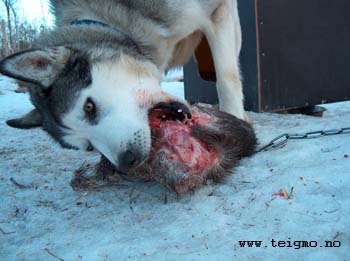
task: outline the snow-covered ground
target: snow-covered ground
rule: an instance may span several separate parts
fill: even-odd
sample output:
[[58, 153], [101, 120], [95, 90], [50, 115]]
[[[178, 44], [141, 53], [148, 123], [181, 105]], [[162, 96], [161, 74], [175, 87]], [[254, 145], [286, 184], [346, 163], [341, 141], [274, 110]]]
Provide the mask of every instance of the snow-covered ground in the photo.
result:
[[[41, 129], [19, 130], [5, 126], [5, 120], [22, 115], [31, 108], [27, 95], [14, 93], [15, 85], [9, 78], [0, 77], [0, 165], [0, 260], [223, 260], [350, 260], [350, 147], [350, 134], [299, 141], [291, 141], [281, 149], [261, 153], [243, 160], [224, 184], [205, 186], [193, 195], [176, 196], [168, 193], [156, 183], [132, 182], [124, 181], [120, 184], [91, 191], [74, 192], [69, 184], [73, 172], [84, 162], [94, 162], [98, 158], [86, 153], [60, 149]], [[350, 126], [350, 102], [325, 105], [328, 110], [322, 119], [299, 115], [251, 114], [259, 141], [264, 144], [277, 135], [286, 132], [299, 132], [323, 129], [330, 129]], [[180, 83], [165, 83], [165, 89], [183, 97], [183, 90]], [[261, 247], [241, 247], [238, 241], [245, 240], [262, 241]], [[335, 248], [324, 247], [324, 240], [333, 241]], [[300, 241], [308, 241], [313, 247], [300, 247]], [[20, 188], [11, 179], [25, 186]]]

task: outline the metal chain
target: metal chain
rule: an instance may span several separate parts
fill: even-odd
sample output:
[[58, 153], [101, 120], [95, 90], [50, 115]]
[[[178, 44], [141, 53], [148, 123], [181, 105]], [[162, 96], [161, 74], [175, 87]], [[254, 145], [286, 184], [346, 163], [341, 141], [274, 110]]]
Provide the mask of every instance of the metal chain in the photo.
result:
[[279, 147], [287, 143], [288, 140], [303, 139], [320, 138], [318, 137], [345, 134], [350, 134], [350, 127], [346, 128], [334, 129], [327, 130], [315, 131], [299, 134], [290, 134], [286, 133], [278, 136], [270, 141], [271, 142], [267, 144], [260, 148], [255, 152], [260, 152], [265, 151]]

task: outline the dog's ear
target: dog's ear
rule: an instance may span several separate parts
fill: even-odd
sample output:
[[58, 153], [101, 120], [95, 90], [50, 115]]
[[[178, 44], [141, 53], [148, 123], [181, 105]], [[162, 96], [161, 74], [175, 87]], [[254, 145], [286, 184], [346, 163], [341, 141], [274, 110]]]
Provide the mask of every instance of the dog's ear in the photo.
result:
[[63, 47], [57, 47], [55, 48], [43, 49], [29, 50], [17, 53], [6, 58], [0, 62], [0, 73], [16, 79], [37, 84], [39, 84], [45, 88], [51, 85], [54, 80], [64, 67], [68, 60], [73, 50]]

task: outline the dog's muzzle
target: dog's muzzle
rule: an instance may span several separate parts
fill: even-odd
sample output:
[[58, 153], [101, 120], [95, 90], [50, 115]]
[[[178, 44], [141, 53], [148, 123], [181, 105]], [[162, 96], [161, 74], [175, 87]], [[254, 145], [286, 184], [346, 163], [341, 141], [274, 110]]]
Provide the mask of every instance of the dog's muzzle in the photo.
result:
[[[188, 121], [186, 120], [191, 119], [192, 115], [190, 110], [187, 105], [176, 101], [170, 102], [161, 102], [156, 104], [149, 112], [149, 118], [154, 118], [154, 117], [158, 118], [163, 122], [167, 121], [180, 122], [182, 123]], [[143, 162], [145, 161], [148, 155], [144, 155], [140, 152], [140, 148], [135, 148], [131, 147], [118, 155], [118, 170], [123, 173], [126, 173], [133, 169], [137, 167]]]

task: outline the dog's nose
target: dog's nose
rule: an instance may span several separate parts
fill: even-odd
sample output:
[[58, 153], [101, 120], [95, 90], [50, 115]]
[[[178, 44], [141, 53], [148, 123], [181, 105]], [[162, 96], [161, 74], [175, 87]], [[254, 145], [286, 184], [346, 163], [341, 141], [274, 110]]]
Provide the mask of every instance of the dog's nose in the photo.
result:
[[126, 150], [126, 151], [118, 155], [120, 156], [118, 157], [119, 163], [119, 168], [122, 172], [126, 173], [131, 169], [135, 167], [140, 164], [142, 160], [142, 156], [139, 152], [131, 150]]

